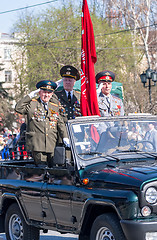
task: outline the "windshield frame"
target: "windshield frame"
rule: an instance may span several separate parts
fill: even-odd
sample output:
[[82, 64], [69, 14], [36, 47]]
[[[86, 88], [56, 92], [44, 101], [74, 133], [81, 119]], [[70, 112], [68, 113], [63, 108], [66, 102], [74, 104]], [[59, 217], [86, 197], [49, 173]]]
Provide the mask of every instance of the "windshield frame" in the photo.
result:
[[[91, 124], [95, 124], [105, 122], [105, 123], [112, 122], [122, 122], [127, 121], [138, 122], [142, 121], [143, 122], [155, 121], [157, 124], [157, 115], [150, 115], [136, 116], [132, 115], [134, 116], [129, 116], [107, 117], [91, 116], [83, 117], [79, 117], [75, 119], [67, 121], [67, 127], [68, 133], [71, 143], [71, 150], [73, 155], [74, 161], [77, 165], [77, 167], [78, 169], [83, 168], [87, 166], [95, 163], [104, 161], [107, 162], [111, 160], [111, 159], [118, 158], [117, 154], [118, 155], [122, 153], [122, 151], [117, 152], [113, 154], [101, 154], [99, 151], [97, 154], [93, 154], [92, 156], [92, 151], [90, 152], [90, 156], [88, 159], [84, 159], [83, 154], [81, 154], [79, 155], [76, 149], [76, 143], [73, 128], [74, 125], [85, 125], [86, 123]], [[154, 156], [152, 153], [152, 157], [156, 157], [156, 153]], [[135, 151], [130, 151], [133, 152]]]

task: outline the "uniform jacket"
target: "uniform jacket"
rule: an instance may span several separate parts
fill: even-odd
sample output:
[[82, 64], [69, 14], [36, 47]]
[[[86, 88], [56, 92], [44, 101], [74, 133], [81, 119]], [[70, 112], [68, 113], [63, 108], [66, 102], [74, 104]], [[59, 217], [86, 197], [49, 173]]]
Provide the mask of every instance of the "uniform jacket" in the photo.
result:
[[146, 133], [144, 140], [152, 142], [153, 146], [152, 145], [148, 143], [146, 143], [147, 148], [151, 150], [153, 150], [153, 148], [154, 146], [156, 153], [157, 151], [157, 130], [155, 129], [152, 130], [147, 132]]
[[107, 102], [106, 97], [101, 91], [97, 96], [98, 98], [98, 103], [101, 117], [102, 116], [123, 116], [124, 114], [124, 108], [123, 103], [121, 99], [115, 96], [110, 94], [110, 104]]
[[74, 119], [76, 117], [81, 115], [80, 110], [80, 92], [73, 90], [73, 97], [71, 101], [71, 103], [69, 103], [65, 90], [64, 89], [60, 91], [55, 91], [55, 93], [58, 97], [59, 100], [61, 104], [64, 108], [68, 119]]
[[15, 110], [19, 113], [27, 116], [27, 125], [26, 136], [27, 146], [29, 150], [49, 153], [53, 153], [56, 144], [57, 136], [57, 130], [62, 138], [67, 137], [67, 135], [65, 125], [63, 119], [60, 114], [59, 109], [59, 101], [58, 104], [51, 102], [48, 103], [48, 113], [47, 115], [43, 105], [40, 100], [40, 98], [36, 99], [32, 99], [27, 95], [15, 105]]

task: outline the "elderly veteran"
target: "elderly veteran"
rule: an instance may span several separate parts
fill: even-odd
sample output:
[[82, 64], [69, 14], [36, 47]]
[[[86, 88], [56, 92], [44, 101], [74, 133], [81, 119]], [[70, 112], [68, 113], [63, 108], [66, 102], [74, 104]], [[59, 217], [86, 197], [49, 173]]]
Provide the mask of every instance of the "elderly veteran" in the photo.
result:
[[116, 96], [112, 95], [111, 96], [112, 83], [115, 79], [115, 75], [113, 72], [106, 70], [105, 71], [99, 72], [96, 76], [96, 81], [99, 85], [97, 92], [98, 102], [100, 112], [101, 116], [115, 116], [124, 115], [124, 108], [122, 100]]
[[65, 65], [67, 66], [63, 66], [60, 71], [60, 75], [62, 76], [63, 82], [63, 90], [59, 91], [55, 91], [55, 93], [58, 97], [61, 104], [64, 108], [66, 113], [67, 118], [63, 118], [66, 123], [67, 119], [73, 119], [76, 117], [81, 115], [80, 110], [80, 92], [73, 90], [74, 85], [76, 81], [80, 79], [80, 75], [77, 69], [74, 67], [70, 65]]
[[[60, 103], [55, 100], [55, 103], [49, 101], [52, 97], [53, 93], [57, 86], [55, 82], [48, 80], [44, 80], [37, 83], [36, 86], [37, 90], [33, 91], [23, 98], [16, 104], [15, 108], [16, 112], [27, 116], [26, 142], [27, 149], [31, 151], [36, 165], [43, 165], [47, 164], [49, 167], [53, 167], [53, 161], [54, 149], [56, 145], [58, 131], [60, 135], [63, 138], [63, 142], [67, 145], [69, 144], [66, 131], [65, 125], [62, 117], [60, 114]], [[35, 99], [35, 97], [39, 92], [39, 97]]]

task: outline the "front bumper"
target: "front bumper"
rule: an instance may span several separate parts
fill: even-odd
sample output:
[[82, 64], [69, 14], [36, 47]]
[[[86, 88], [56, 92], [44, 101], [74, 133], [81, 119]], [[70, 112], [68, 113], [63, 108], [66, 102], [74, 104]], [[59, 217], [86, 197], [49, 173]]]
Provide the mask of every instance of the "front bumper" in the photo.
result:
[[157, 219], [155, 219], [156, 221], [141, 221], [125, 220], [121, 220], [121, 224], [122, 228], [127, 240], [148, 240], [151, 238], [146, 238], [146, 233], [150, 232], [148, 233], [156, 232], [157, 234]]

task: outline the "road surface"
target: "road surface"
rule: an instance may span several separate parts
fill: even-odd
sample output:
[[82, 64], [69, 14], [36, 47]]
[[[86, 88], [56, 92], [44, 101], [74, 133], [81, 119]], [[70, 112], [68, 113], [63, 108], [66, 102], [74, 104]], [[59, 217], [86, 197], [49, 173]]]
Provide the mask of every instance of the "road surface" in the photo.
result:
[[[45, 234], [41, 232], [40, 236], [40, 240], [78, 240], [78, 236], [77, 235], [69, 234], [61, 234], [57, 232], [53, 231], [47, 231], [49, 232]], [[0, 234], [0, 240], [6, 240], [5, 235], [6, 234]]]

